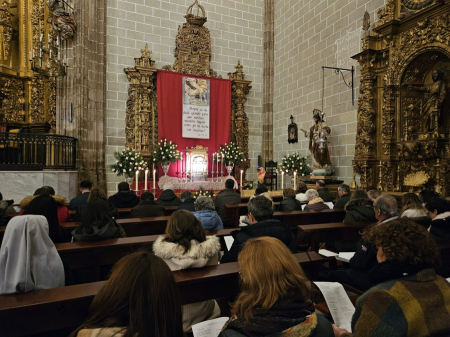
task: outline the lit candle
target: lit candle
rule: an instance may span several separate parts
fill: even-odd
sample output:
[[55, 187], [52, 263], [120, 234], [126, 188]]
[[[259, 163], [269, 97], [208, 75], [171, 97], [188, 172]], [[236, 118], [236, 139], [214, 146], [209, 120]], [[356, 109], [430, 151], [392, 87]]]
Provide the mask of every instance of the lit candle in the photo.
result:
[[58, 47], [59, 45], [59, 38], [57, 35], [56, 44]]
[[52, 55], [52, 51], [50, 48], [49, 55], [49, 59], [51, 59]]
[[243, 175], [243, 170], [241, 170], [240, 175], [240, 188], [242, 192]]
[[180, 157], [181, 157], [180, 161], [181, 159], [181, 178], [183, 178], [183, 153], [182, 151]]
[[33, 48], [33, 60], [35, 57], [35, 50]]
[[149, 189], [147, 188], [148, 180], [148, 169], [146, 169], [145, 172], [145, 185], [144, 190], [145, 190]]
[[30, 58], [30, 62], [32, 59], [32, 52], [30, 50], [29, 54], [30, 56], [29, 55]]
[[136, 173], [136, 182], [135, 187], [136, 185], [136, 191], [138, 191], [138, 182], [139, 170], [137, 170]]
[[156, 187], [156, 171], [154, 168], [153, 173], [153, 188], [155, 191]]
[[284, 183], [284, 171], [282, 171], [282, 176], [281, 185], [281, 189], [283, 189]]
[[297, 171], [294, 171], [294, 191], [296, 188], [296, 179]]
[[43, 34], [41, 34], [40, 39], [41, 44], [43, 40]]

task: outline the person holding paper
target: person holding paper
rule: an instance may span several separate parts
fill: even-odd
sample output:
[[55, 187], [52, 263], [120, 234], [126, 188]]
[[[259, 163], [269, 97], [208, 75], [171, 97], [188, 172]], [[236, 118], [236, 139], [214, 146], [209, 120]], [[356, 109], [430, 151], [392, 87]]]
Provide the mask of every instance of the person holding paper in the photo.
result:
[[322, 337], [333, 336], [331, 325], [322, 315], [316, 315], [314, 305], [311, 299], [309, 280], [305, 276], [298, 262], [289, 249], [279, 239], [268, 237], [252, 238], [246, 242], [239, 256], [239, 262], [241, 281], [241, 291], [231, 308], [232, 316], [223, 328], [218, 337], [266, 336], [288, 337], [307, 336]]
[[[167, 223], [166, 231], [164, 236], [160, 236], [153, 244], [153, 251], [155, 255], [161, 257], [168, 265], [172, 271], [193, 268], [201, 268], [208, 265], [217, 265], [219, 260], [219, 254], [221, 246], [218, 236], [206, 236], [201, 222], [190, 212], [186, 210], [179, 210], [172, 214]], [[200, 302], [183, 306], [183, 328], [184, 332], [190, 332], [192, 325], [200, 322], [218, 317], [220, 314], [220, 308], [215, 300], [207, 300], [209, 301]]]
[[383, 223], [373, 228], [364, 234], [363, 239], [368, 242], [373, 242], [376, 248], [376, 266], [370, 270], [368, 274], [372, 283], [377, 285], [365, 293], [357, 300], [351, 326], [353, 334], [333, 324], [335, 337], [366, 336], [378, 337], [423, 336], [450, 336], [450, 285], [444, 278], [437, 276], [434, 269], [439, 263], [439, 251], [433, 238], [428, 234], [427, 230], [410, 219], [405, 217], [397, 220]]

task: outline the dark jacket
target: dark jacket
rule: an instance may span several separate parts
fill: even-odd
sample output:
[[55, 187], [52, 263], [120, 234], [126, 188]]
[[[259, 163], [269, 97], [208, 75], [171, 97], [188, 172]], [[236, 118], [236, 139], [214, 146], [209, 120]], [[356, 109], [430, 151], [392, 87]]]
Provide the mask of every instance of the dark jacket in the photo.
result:
[[344, 222], [368, 221], [372, 221], [377, 222], [377, 219], [375, 218], [375, 214], [373, 206], [373, 201], [366, 199], [356, 199], [349, 201], [345, 208], [346, 212], [345, 219], [344, 217]]
[[232, 189], [225, 189], [219, 192], [214, 201], [215, 207], [217, 212], [223, 223], [224, 227], [234, 227], [234, 217], [225, 217], [225, 205], [230, 204], [241, 204], [241, 196]]
[[216, 211], [212, 210], [200, 210], [202, 211], [193, 212], [193, 215], [197, 217], [202, 223], [202, 227], [206, 230], [218, 230], [223, 229], [223, 224], [221, 220]]
[[[79, 206], [76, 207], [76, 213], [72, 215], [72, 221], [76, 222], [80, 222], [82, 217], [82, 215], [86, 208], [87, 204]], [[117, 209], [112, 203], [108, 202], [108, 205], [115, 219], [119, 219], [120, 218], [119, 213]]]
[[293, 253], [298, 253], [298, 248], [294, 234], [293, 234], [289, 225], [275, 219], [268, 219], [270, 220], [261, 221], [249, 226], [243, 227], [239, 230], [230, 232], [234, 239], [232, 246], [228, 252], [224, 254], [220, 262], [221, 263], [236, 262], [243, 245], [250, 238], [267, 236], [276, 238], [283, 242]]
[[156, 201], [152, 200], [144, 200], [146, 201], [141, 201], [138, 205], [132, 208], [130, 217], [132, 218], [136, 218], [157, 217], [164, 216], [164, 207], [158, 204]]
[[186, 210], [191, 212], [195, 212], [195, 203], [194, 205], [195, 199], [193, 198], [187, 198], [189, 199], [185, 199], [183, 203], [177, 207], [177, 210]]
[[134, 194], [135, 192], [130, 190], [128, 191], [120, 191], [116, 194], [110, 197], [109, 196], [108, 202], [113, 204], [116, 208], [132, 208], [136, 206], [140, 202], [140, 198]]
[[322, 198], [324, 202], [330, 202], [334, 200], [335, 200], [335, 196], [327, 189], [329, 188], [324, 187], [316, 191], [318, 192], [320, 198]]
[[328, 205], [324, 204], [324, 202], [320, 200], [320, 198], [316, 199], [311, 200], [306, 206], [305, 205], [304, 211], [319, 211], [327, 209], [330, 209]]
[[350, 201], [350, 197], [351, 197], [350, 193], [345, 193], [347, 194], [342, 195], [342, 197], [339, 197], [341, 198], [337, 200], [334, 206], [334, 209], [344, 209], [346, 204]]
[[182, 204], [181, 199], [177, 197], [173, 190], [167, 189], [169, 190], [164, 190], [159, 198], [158, 197], [157, 203], [163, 206], [178, 206]]
[[283, 200], [280, 203], [278, 207], [278, 211], [280, 212], [295, 211], [300, 211], [302, 210], [300, 201], [299, 201], [294, 197], [288, 197]]
[[85, 205], [87, 202], [90, 192], [86, 192], [72, 199], [69, 204], [68, 209], [71, 210], [75, 210], [77, 206]]
[[7, 213], [15, 213], [15, 211], [6, 200], [2, 200], [1, 202], [0, 200], [0, 226], [6, 226], [8, 223], [10, 219], [10, 218]]
[[430, 232], [432, 234], [436, 241], [450, 240], [450, 212], [448, 212], [441, 214], [437, 215], [437, 218], [436, 218], [431, 221], [431, 225]]
[[101, 226], [97, 225], [88, 228], [84, 228], [80, 231], [79, 227], [72, 231], [73, 240], [77, 242], [84, 241], [94, 241], [125, 237], [126, 235], [124, 230], [114, 219], [110, 219], [108, 223]]

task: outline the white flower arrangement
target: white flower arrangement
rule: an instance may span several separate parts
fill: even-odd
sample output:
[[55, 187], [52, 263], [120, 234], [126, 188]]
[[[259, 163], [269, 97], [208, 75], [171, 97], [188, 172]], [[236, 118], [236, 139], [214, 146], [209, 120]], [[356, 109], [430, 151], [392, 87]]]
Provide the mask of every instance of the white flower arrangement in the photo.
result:
[[[237, 145], [232, 142], [230, 143], [224, 145], [226, 146], [220, 146], [219, 149], [219, 153], [224, 155], [223, 159], [224, 163], [228, 163], [233, 162], [231, 163], [237, 164], [243, 162], [245, 159], [244, 155], [241, 150]], [[222, 162], [222, 157], [221, 154], [218, 158], [218, 162]]]
[[147, 164], [145, 163], [141, 154], [127, 147], [123, 151], [114, 153], [114, 157], [116, 158], [115, 164], [111, 165], [111, 170], [119, 176], [123, 176], [124, 175], [131, 178], [136, 170], [143, 170], [147, 168]]
[[156, 145], [153, 157], [153, 161], [156, 163], [160, 162], [165, 166], [168, 162], [173, 163], [181, 159], [181, 155], [177, 149], [177, 145], [171, 141], [169, 142], [165, 139], [161, 139], [157, 145]]
[[294, 153], [286, 155], [282, 158], [282, 162], [278, 166], [278, 173], [284, 172], [292, 176], [295, 170], [298, 176], [305, 176], [310, 174], [311, 170], [307, 163], [308, 157], [300, 157], [298, 153]]

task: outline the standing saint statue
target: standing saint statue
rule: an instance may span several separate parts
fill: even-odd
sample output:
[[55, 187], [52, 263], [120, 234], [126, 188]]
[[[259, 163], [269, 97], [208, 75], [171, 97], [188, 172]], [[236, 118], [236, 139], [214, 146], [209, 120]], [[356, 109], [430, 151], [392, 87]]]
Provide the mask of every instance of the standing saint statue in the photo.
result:
[[314, 160], [314, 169], [322, 168], [327, 167], [332, 167], [329, 153], [327, 143], [327, 138], [331, 133], [331, 129], [327, 125], [325, 121], [325, 114], [321, 111], [315, 108], [313, 112], [313, 117], [315, 124], [311, 127], [309, 131], [302, 129], [300, 130], [305, 133], [305, 137], [310, 139], [309, 145], [309, 149]]

